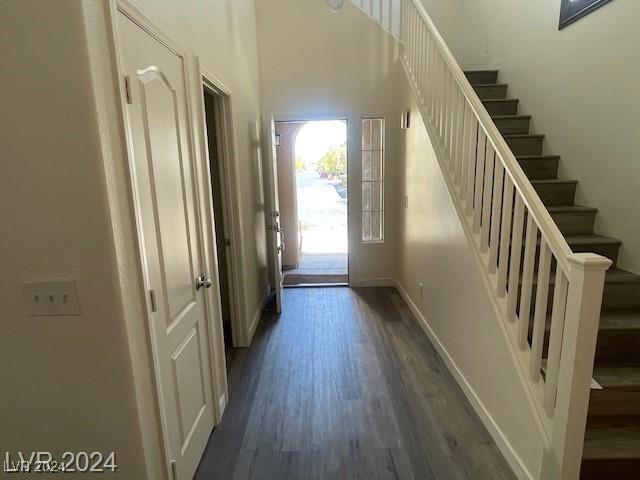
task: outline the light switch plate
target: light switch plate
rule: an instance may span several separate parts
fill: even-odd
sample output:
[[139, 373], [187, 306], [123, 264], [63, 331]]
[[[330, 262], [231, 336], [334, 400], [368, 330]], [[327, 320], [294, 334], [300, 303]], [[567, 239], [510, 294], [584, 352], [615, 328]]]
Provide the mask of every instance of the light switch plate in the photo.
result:
[[75, 316], [80, 315], [80, 308], [75, 279], [69, 278], [31, 280], [22, 282], [24, 303], [29, 316]]

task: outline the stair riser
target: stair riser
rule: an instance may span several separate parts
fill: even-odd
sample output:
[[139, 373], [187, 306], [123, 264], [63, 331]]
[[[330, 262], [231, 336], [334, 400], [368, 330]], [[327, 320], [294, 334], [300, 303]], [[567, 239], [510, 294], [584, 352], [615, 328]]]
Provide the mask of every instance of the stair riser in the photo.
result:
[[595, 253], [611, 259], [613, 263], [612, 268], [616, 267], [620, 245], [618, 244], [591, 244], [587, 245], [569, 245], [574, 253]]
[[490, 84], [497, 83], [497, 79], [498, 71], [478, 71], [476, 72], [465, 72], [465, 74], [472, 85], [479, 84]]
[[479, 86], [474, 86], [474, 89], [481, 100], [496, 99], [505, 99], [507, 91], [507, 85], [483, 85]]
[[525, 118], [501, 119], [494, 119], [494, 123], [495, 123], [499, 130], [503, 135], [516, 134], [528, 134], [530, 127], [530, 118], [524, 117]]
[[[596, 351], [596, 366], [628, 365], [640, 365], [640, 358], [637, 352], [640, 352], [640, 331], [635, 329], [601, 329], [599, 333]], [[640, 403], [638, 407], [640, 410]]]
[[[605, 244], [591, 244], [589, 245], [570, 245], [570, 247], [574, 253], [595, 253], [606, 257], [612, 260], [614, 263], [613, 268], [616, 264], [618, 255], [619, 245]], [[540, 248], [541, 247], [537, 246], [535, 256], [535, 272], [537, 273], [539, 264]], [[524, 248], [523, 246], [522, 259], [524, 259]], [[552, 266], [552, 267], [556, 266], [554, 262]], [[555, 271], [554, 267], [553, 271]]]
[[533, 180], [556, 179], [557, 175], [559, 159], [557, 158], [552, 158], [548, 159], [519, 160], [518, 161], [528, 178]]
[[561, 213], [552, 213], [551, 215], [561, 232], [566, 235], [590, 234], [594, 232], [595, 212], [573, 213], [563, 212]]
[[516, 115], [518, 111], [518, 100], [514, 100], [502, 101], [495, 101], [487, 100], [483, 101], [483, 103], [488, 112], [491, 116], [512, 115]]
[[520, 137], [510, 138], [505, 138], [506, 142], [514, 154], [515, 155], [542, 155], [543, 137]]
[[603, 459], [583, 460], [580, 476], [580, 480], [601, 480], [605, 479], [620, 480], [637, 480], [637, 472], [640, 472], [640, 458], [618, 459]]
[[610, 309], [625, 309], [640, 308], [640, 283], [609, 283], [605, 285], [603, 296], [603, 308]]
[[[640, 330], [630, 329], [599, 329], [595, 358], [595, 367], [621, 367], [640, 366], [640, 360], [637, 353], [640, 349]], [[600, 391], [593, 391], [598, 393], [595, 401], [600, 401], [601, 403], [593, 403], [593, 414], [590, 407], [590, 414], [597, 415], [628, 415], [635, 414], [640, 415], [640, 403], [628, 406], [632, 411], [637, 413], [609, 412], [604, 411], [601, 405], [603, 395], [607, 396], [612, 392], [621, 392], [617, 390], [606, 390], [606, 395]], [[547, 358], [550, 332], [548, 323], [546, 328], [543, 349], [543, 358]], [[530, 316], [528, 341], [531, 345], [533, 326], [533, 315]], [[625, 395], [631, 395], [640, 400], [640, 389], [633, 391], [624, 391]], [[548, 317], [547, 322], [551, 316], [552, 303], [549, 302], [547, 313]], [[535, 305], [535, 298], [533, 304]]]
[[552, 206], [573, 205], [575, 196], [576, 187], [576, 183], [559, 183], [557, 184], [534, 184], [535, 189], [545, 205]]
[[595, 425], [598, 421], [597, 417], [640, 416], [640, 390], [611, 389], [606, 388], [601, 390], [591, 390], [588, 415], [592, 418], [592, 425]]
[[[640, 308], [640, 284], [605, 283], [604, 287], [602, 303], [602, 310], [614, 310], [635, 309]], [[552, 310], [555, 284], [550, 284], [548, 292], [547, 311], [549, 314]], [[534, 309], [536, 299], [537, 285], [534, 284], [532, 292], [532, 313]], [[605, 338], [602, 345], [603, 351], [612, 342]], [[608, 328], [607, 332], [613, 336], [617, 330]], [[638, 356], [640, 348], [635, 350], [634, 355]], [[634, 335], [628, 330], [624, 330], [629, 336]], [[534, 280], [537, 279], [537, 270], [534, 274]], [[551, 273], [552, 278], [555, 273]], [[536, 262], [536, 270], [538, 265]]]

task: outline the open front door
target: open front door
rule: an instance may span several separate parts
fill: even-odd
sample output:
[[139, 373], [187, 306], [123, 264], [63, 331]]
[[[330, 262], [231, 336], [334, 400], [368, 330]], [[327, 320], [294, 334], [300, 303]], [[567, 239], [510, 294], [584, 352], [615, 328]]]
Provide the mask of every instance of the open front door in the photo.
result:
[[267, 197], [268, 209], [266, 217], [267, 227], [269, 253], [273, 267], [272, 274], [272, 282], [275, 290], [276, 306], [276, 310], [278, 314], [282, 312], [282, 286], [283, 282], [282, 267], [282, 252], [285, 246], [282, 238], [282, 234], [280, 226], [277, 175], [277, 163], [275, 122], [273, 116], [270, 116], [269, 121], [266, 139], [267, 143], [267, 156], [265, 178], [267, 185], [266, 191]]

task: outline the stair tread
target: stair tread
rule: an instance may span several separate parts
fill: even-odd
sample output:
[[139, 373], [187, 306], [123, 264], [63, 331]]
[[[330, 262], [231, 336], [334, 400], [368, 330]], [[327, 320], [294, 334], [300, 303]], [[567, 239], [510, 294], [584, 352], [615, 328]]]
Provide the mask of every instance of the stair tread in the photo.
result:
[[596, 245], [607, 244], [622, 244], [621, 240], [616, 238], [595, 234], [584, 234], [580, 235], [565, 235], [565, 239], [569, 245], [588, 245], [592, 244]]
[[517, 98], [505, 98], [503, 99], [486, 99], [482, 100], [483, 104], [485, 102], [498, 102], [502, 103], [511, 102], [519, 102], [519, 99]]
[[627, 366], [615, 367], [617, 366], [608, 366], [606, 367], [598, 367], [594, 368], [593, 377], [604, 389], [619, 389], [640, 388], [640, 367], [636, 366], [631, 367]]
[[515, 114], [511, 115], [492, 115], [492, 119], [497, 120], [521, 119], [530, 119], [533, 117], [530, 115]]
[[541, 160], [554, 159], [558, 159], [562, 158], [558, 155], [544, 155], [540, 154], [542, 155], [516, 155], [516, 159], [521, 160], [535, 160], [539, 159]]
[[475, 87], [506, 87], [509, 85], [505, 83], [473, 83], [475, 84], [471, 84]]
[[511, 138], [544, 138], [546, 134], [507, 134], [502, 136], [506, 139]]
[[576, 205], [562, 205], [560, 206], [550, 206], [546, 209], [551, 213], [591, 213], [598, 212], [598, 208], [586, 206]]
[[579, 180], [567, 179], [540, 179], [536, 180], [531, 180], [532, 185], [533, 184], [577, 184]]
[[640, 283], [640, 275], [635, 273], [616, 268], [611, 268], [606, 272], [605, 279], [606, 283]]
[[[613, 267], [605, 272], [605, 284], [622, 283], [636, 283], [640, 284], [640, 275], [630, 272]], [[551, 275], [549, 279], [550, 284], [555, 284], [555, 275]], [[537, 284], [537, 280], [538, 276], [534, 274], [533, 279], [533, 285]], [[626, 312], [626, 310], [621, 310], [622, 312]]]
[[640, 311], [628, 310], [606, 310], [601, 313], [600, 322], [600, 329], [607, 330], [635, 330], [640, 329]]
[[640, 426], [632, 426], [601, 428], [590, 428], [586, 430], [583, 458], [587, 460], [610, 459], [631, 459], [640, 458]]

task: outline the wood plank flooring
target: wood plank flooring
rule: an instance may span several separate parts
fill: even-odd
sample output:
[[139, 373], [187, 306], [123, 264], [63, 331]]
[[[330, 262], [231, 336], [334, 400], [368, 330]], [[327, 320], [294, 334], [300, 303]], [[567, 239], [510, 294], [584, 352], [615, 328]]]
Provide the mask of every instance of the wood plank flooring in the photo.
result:
[[213, 432], [195, 478], [199, 480], [230, 479], [474, 479], [511, 479], [515, 477], [452, 377], [396, 290], [391, 288], [311, 288], [284, 290], [284, 313], [278, 318], [268, 314], [264, 315], [251, 347], [238, 353], [230, 373], [230, 403], [219, 427]]

